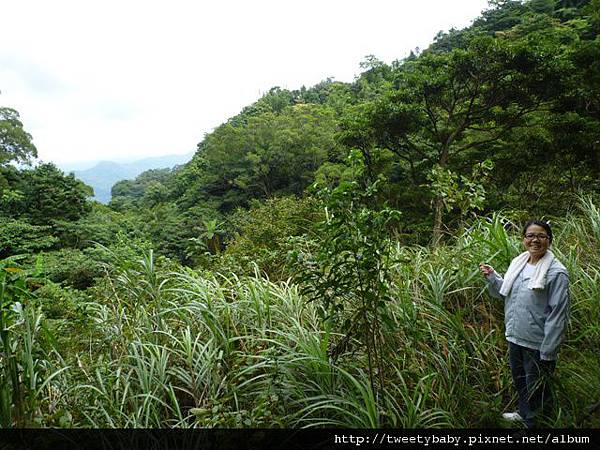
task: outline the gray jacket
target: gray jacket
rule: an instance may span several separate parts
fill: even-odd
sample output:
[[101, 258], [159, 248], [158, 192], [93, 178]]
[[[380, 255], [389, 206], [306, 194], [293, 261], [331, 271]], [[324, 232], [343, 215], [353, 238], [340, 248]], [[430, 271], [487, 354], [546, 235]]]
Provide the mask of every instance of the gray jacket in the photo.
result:
[[529, 277], [524, 278], [523, 271], [519, 274], [506, 298], [499, 293], [504, 279], [495, 272], [487, 276], [489, 293], [494, 297], [505, 300], [505, 335], [508, 341], [528, 348], [540, 351], [541, 360], [556, 360], [558, 355], [558, 348], [564, 337], [569, 315], [569, 283], [567, 270], [556, 258], [550, 265], [546, 278], [546, 284], [544, 289], [528, 289]]

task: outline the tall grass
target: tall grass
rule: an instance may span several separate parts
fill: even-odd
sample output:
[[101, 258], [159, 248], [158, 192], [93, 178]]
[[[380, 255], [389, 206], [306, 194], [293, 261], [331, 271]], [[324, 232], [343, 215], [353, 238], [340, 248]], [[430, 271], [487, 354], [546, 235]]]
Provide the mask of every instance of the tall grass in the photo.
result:
[[18, 257], [0, 261], [0, 425], [4, 427], [16, 426], [20, 427], [42, 425], [46, 416], [57, 414], [56, 404], [61, 394], [61, 375], [70, 368], [55, 350], [55, 344], [53, 336], [43, 324], [43, 316], [39, 308], [34, 307], [30, 302], [32, 296], [27, 286], [37, 281], [37, 273], [25, 270], [18, 265]]
[[[367, 354], [351, 341], [345, 353], [334, 360], [328, 355], [343, 336], [321, 321], [313, 304], [305, 302], [293, 280], [274, 283], [260, 276], [240, 277], [233, 274], [201, 275], [189, 269], [174, 273], [159, 269], [151, 252], [105, 279], [82, 308], [82, 321], [70, 325], [72, 334], [59, 336], [61, 352], [41, 352], [32, 336], [39, 335], [43, 318], [30, 311], [29, 322], [18, 325], [23, 333], [23, 354], [32, 356], [24, 366], [23, 379], [28, 392], [35, 392], [36, 403], [27, 404], [44, 425], [100, 427], [475, 427], [500, 426], [500, 413], [515, 407], [503, 333], [503, 304], [489, 297], [477, 267], [480, 262], [489, 262], [501, 273], [521, 250], [519, 227], [497, 215], [474, 222], [450, 244], [436, 248], [396, 246], [392, 259], [394, 300], [389, 306], [389, 321], [381, 331], [383, 368], [386, 389], [380, 399], [375, 398], [367, 371]], [[587, 407], [600, 400], [599, 355], [600, 273], [599, 212], [592, 202], [581, 201], [582, 211], [555, 225], [554, 251], [571, 271], [572, 321], [556, 372], [558, 414], [550, 426], [600, 426], [599, 418], [589, 414]]]

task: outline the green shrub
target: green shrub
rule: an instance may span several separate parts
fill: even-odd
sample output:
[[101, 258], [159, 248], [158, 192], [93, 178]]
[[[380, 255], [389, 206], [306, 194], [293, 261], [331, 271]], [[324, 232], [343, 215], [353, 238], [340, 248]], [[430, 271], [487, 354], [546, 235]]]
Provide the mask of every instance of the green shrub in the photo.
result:
[[35, 296], [33, 303], [41, 308], [41, 310], [45, 317], [49, 319], [55, 319], [74, 320], [78, 319], [81, 312], [81, 305], [89, 299], [79, 291], [70, 287], [63, 287], [58, 284], [52, 282], [48, 282], [35, 291]]
[[102, 267], [99, 261], [90, 254], [89, 250], [65, 249], [57, 251], [43, 254], [45, 273], [48, 279], [55, 283], [59, 283], [65, 286], [69, 286], [81, 290], [85, 289], [93, 285], [95, 279], [103, 275]]
[[255, 265], [263, 272], [273, 279], [280, 279], [287, 278], [291, 271], [286, 265], [288, 253], [295, 247], [295, 238], [312, 233], [315, 223], [324, 218], [324, 210], [320, 202], [314, 198], [279, 197], [270, 199], [263, 202], [255, 202], [249, 211], [239, 210], [229, 219], [235, 231], [234, 237], [227, 246], [224, 258], [216, 262], [217, 268], [223, 271], [237, 268], [248, 274], [253, 273]]
[[51, 227], [38, 225], [33, 225], [23, 219], [18, 220], [0, 216], [0, 258], [18, 254], [34, 253], [54, 247], [58, 240], [51, 235]]

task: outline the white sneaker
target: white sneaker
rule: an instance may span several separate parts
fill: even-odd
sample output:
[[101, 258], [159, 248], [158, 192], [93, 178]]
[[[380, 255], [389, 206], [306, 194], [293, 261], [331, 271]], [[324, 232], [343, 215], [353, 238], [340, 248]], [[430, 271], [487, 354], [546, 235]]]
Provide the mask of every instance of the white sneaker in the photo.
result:
[[523, 419], [518, 412], [510, 412], [506, 413], [503, 413], [502, 415], [503, 419], [504, 419], [511, 422], [522, 421], [523, 421]]

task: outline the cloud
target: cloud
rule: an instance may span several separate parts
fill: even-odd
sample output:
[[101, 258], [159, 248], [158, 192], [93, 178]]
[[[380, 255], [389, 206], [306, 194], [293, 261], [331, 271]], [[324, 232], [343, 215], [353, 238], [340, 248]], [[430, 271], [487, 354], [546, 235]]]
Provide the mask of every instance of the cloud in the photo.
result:
[[31, 92], [35, 94], [50, 95], [54, 94], [58, 95], [67, 93], [70, 87], [51, 72], [43, 68], [39, 64], [16, 55], [8, 54], [0, 54], [0, 74], [4, 73], [10, 73], [23, 83]]
[[96, 119], [97, 118], [112, 121], [126, 121], [135, 119], [138, 115], [140, 111], [139, 108], [131, 104], [125, 103], [121, 101], [112, 99], [109, 99], [98, 102], [97, 104], [90, 106], [90, 111]]

